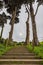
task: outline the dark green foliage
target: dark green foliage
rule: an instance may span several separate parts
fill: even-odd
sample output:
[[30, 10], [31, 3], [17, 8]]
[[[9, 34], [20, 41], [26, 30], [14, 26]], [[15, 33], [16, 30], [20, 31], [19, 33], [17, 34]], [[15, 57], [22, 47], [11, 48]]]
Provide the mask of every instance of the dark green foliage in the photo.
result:
[[6, 15], [4, 12], [1, 14], [0, 15], [0, 26], [3, 26], [5, 22], [6, 23], [7, 23], [7, 19], [10, 19], [11, 17]]
[[7, 11], [8, 13], [12, 14], [12, 12], [11, 8], [8, 8]]
[[15, 10], [15, 7], [20, 8], [20, 5], [24, 2], [22, 2], [19, 0], [7, 0], [9, 1], [5, 0], [4, 0], [6, 5], [7, 5], [8, 9], [6, 10], [10, 13], [14, 12], [12, 11]]
[[0, 8], [1, 10], [3, 6], [3, 2], [1, 1], [0, 1]]
[[[18, 17], [20, 12], [19, 9], [20, 9], [23, 2], [23, 0], [19, 1], [21, 0], [4, 0], [5, 4], [6, 9], [7, 7], [7, 12], [11, 14], [13, 13], [14, 10], [15, 12], [15, 7], [17, 7], [17, 11], [16, 9], [17, 13], [16, 11], [16, 17], [14, 23], [18, 23], [19, 22], [19, 18]], [[12, 24], [12, 21], [9, 23]]]
[[19, 9], [16, 13], [16, 17], [18, 17], [20, 12]]
[[4, 23], [8, 22], [6, 20], [6, 16], [3, 14], [5, 13], [1, 14], [0, 15], [0, 25], [3, 29], [4, 25]]
[[15, 23], [19, 23], [19, 18], [16, 17], [15, 19]]
[[11, 17], [6, 15], [4, 12], [1, 14], [0, 15], [0, 26], [2, 27], [1, 34], [1, 38], [2, 36], [3, 30], [5, 22], [6, 23], [7, 23], [7, 19], [10, 19]]
[[31, 2], [29, 1], [34, 2], [36, 0], [4, 0], [5, 4], [8, 9], [6, 10], [11, 14], [13, 11], [13, 9], [14, 11], [16, 6], [18, 11], [19, 7], [20, 9], [22, 4], [27, 4]]
[[2, 21], [3, 23], [7, 23], [6, 16], [6, 15], [3, 11], [2, 16]]
[[[14, 22], [15, 24], [19, 23], [19, 18], [16, 17]], [[12, 21], [11, 20], [9, 24], [12, 25]]]

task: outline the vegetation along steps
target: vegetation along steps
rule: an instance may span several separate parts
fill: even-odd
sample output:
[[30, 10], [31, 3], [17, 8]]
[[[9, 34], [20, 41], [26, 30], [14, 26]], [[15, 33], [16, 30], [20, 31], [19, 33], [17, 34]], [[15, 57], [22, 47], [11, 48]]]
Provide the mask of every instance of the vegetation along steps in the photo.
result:
[[[17, 47], [16, 47], [7, 52], [1, 56], [0, 57], [0, 65], [43, 65], [43, 59], [41, 59], [38, 57], [33, 53], [29, 52], [25, 46], [19, 46]], [[22, 49], [23, 49], [23, 50], [22, 51]], [[15, 52], [15, 50], [16, 50], [16, 51]], [[24, 52], [23, 53], [23, 51], [24, 51]]]

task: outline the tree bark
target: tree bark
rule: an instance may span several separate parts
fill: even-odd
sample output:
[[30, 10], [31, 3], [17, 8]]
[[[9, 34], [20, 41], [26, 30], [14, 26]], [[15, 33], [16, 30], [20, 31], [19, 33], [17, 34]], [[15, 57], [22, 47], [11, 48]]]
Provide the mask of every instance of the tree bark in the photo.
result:
[[32, 4], [32, 2], [30, 2], [30, 12], [31, 16], [32, 24], [33, 36], [33, 45], [37, 46], [38, 45], [39, 45], [37, 34], [36, 26], [35, 19], [34, 12]]
[[28, 18], [26, 22], [26, 38], [25, 43], [26, 45], [29, 44], [29, 11], [28, 13]]
[[12, 14], [11, 25], [11, 31], [9, 33], [9, 39], [11, 42], [12, 38], [13, 32], [14, 25], [16, 14], [16, 6], [15, 8], [15, 12], [14, 10]]
[[4, 25], [2, 25], [1, 35], [1, 39], [2, 37]]

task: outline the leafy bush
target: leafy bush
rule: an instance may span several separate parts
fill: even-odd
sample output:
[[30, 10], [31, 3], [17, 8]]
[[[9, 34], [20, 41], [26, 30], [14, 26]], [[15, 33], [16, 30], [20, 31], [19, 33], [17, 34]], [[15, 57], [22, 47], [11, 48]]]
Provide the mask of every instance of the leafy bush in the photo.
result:
[[33, 48], [31, 44], [29, 44], [28, 46], [27, 44], [27, 49], [32, 52], [33, 50]]
[[34, 47], [33, 53], [34, 52], [36, 54], [38, 54], [40, 51], [39, 47]]
[[18, 46], [23, 46], [25, 44], [21, 42], [20, 42], [15, 44]]
[[34, 48], [33, 52], [41, 58], [43, 58], [43, 45], [39, 46], [34, 47]]

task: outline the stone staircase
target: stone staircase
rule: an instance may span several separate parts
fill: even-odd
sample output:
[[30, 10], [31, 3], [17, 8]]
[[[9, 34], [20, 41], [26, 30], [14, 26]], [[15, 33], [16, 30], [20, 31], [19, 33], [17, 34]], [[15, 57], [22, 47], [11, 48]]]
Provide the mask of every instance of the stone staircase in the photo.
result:
[[33, 54], [35, 53], [31, 53], [24, 47], [26, 46], [20, 46], [15, 48], [14, 48], [6, 53], [2, 56], [0, 56], [0, 65], [43, 65], [43, 64], [41, 64], [43, 61], [43, 59], [39, 59], [39, 57], [35, 55]]

